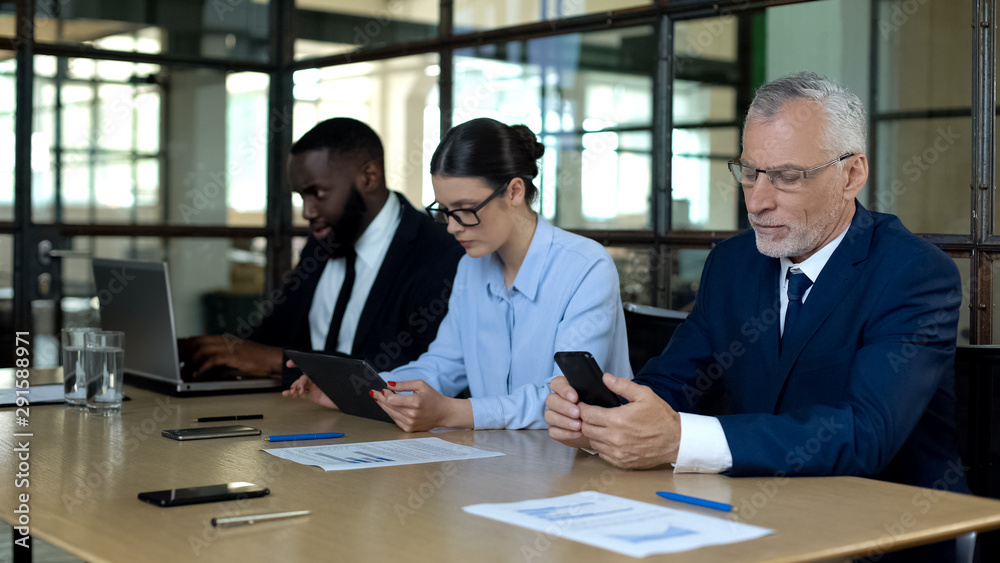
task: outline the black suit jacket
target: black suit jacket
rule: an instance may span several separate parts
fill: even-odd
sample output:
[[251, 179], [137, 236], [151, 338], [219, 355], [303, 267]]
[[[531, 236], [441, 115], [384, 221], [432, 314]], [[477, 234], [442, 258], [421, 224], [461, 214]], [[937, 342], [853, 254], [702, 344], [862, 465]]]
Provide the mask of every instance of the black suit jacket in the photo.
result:
[[[436, 335], [439, 324], [446, 314], [448, 301], [458, 262], [465, 251], [444, 228], [416, 209], [400, 194], [393, 192], [390, 197], [398, 196], [401, 204], [401, 219], [362, 311], [352, 348], [351, 356], [368, 360], [378, 370], [389, 370], [414, 360], [425, 351]], [[296, 268], [284, 275], [284, 288], [271, 298], [274, 308], [255, 329], [249, 339], [263, 344], [289, 349], [312, 351], [308, 316], [314, 294], [330, 253], [323, 242], [310, 238], [303, 250]], [[283, 372], [283, 387], [287, 388], [299, 374], [286, 368]], [[333, 354], [338, 353], [333, 348], [322, 351]]]

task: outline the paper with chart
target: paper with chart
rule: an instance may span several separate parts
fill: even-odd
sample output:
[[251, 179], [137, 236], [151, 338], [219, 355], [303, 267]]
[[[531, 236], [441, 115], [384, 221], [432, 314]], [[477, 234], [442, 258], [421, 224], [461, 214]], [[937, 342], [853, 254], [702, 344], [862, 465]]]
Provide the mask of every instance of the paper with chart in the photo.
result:
[[704, 546], [725, 544], [754, 539], [770, 534], [773, 530], [733, 521], [655, 505], [591, 491], [586, 491], [560, 497], [499, 504], [480, 504], [463, 507], [466, 512], [539, 531], [551, 536], [558, 536], [635, 557], [644, 557], [652, 554], [680, 552]]
[[327, 471], [331, 471], [461, 460], [502, 456], [504, 453], [488, 451], [453, 443], [437, 438], [417, 438], [413, 439], [313, 446], [265, 449], [264, 451], [277, 457], [290, 460], [301, 464], [318, 466]]

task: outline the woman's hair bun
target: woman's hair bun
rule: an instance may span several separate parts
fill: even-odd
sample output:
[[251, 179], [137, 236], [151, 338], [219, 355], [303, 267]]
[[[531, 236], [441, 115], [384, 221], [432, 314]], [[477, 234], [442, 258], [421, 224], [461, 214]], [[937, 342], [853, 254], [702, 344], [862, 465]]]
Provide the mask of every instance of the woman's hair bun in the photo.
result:
[[511, 126], [518, 136], [526, 145], [533, 159], [537, 160], [543, 156], [545, 148], [544, 145], [538, 141], [537, 137], [526, 125], [520, 124]]

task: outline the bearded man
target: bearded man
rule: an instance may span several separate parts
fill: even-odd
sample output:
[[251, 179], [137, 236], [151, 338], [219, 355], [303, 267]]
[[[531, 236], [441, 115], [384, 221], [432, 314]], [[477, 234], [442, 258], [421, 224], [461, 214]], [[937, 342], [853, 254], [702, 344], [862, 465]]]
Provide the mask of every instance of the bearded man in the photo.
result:
[[383, 148], [379, 137], [368, 125], [350, 118], [333, 118], [317, 124], [291, 147], [288, 163], [289, 185], [302, 199], [302, 217], [308, 221], [312, 235], [302, 251], [296, 268], [283, 276], [284, 287], [268, 298], [272, 308], [245, 339], [230, 335], [191, 338], [181, 344], [182, 355], [198, 366], [198, 374], [221, 364], [259, 375], [282, 373], [283, 387], [287, 389], [302, 373], [288, 366], [282, 349], [317, 351], [366, 359], [378, 369], [387, 371], [416, 359], [435, 338], [438, 326], [444, 317], [457, 264], [464, 251], [447, 231], [386, 185]]

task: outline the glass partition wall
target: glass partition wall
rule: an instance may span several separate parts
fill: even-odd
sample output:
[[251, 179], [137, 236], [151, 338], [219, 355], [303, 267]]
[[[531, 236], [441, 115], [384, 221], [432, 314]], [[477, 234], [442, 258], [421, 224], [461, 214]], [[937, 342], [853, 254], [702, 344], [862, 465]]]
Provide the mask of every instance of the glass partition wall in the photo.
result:
[[[540, 167], [538, 212], [555, 224], [605, 244], [619, 268], [623, 300], [683, 310], [691, 306], [706, 255], [714, 244], [748, 227], [742, 194], [726, 169], [726, 161], [740, 154], [742, 121], [756, 86], [799, 69], [816, 71], [852, 88], [868, 106], [870, 179], [859, 199], [867, 208], [897, 214], [909, 228], [952, 254], [964, 276], [960, 342], [1000, 343], [992, 322], [996, 306], [993, 257], [1000, 255], [994, 215], [994, 137], [995, 34], [979, 0], [872, 0], [643, 2], [639, 0], [476, 2], [386, 0], [370, 4], [333, 0], [194, 1], [171, 5], [176, 13], [107, 0], [83, 3], [39, 0], [0, 3], [0, 140], [0, 297], [2, 334], [24, 329], [56, 333], [59, 327], [96, 322], [88, 260], [93, 256], [169, 260], [185, 333], [220, 331], [255, 296], [279, 283], [306, 236], [300, 202], [287, 189], [284, 168], [289, 144], [323, 118], [348, 115], [370, 123], [385, 143], [388, 184], [419, 207], [432, 199], [427, 165], [443, 129], [482, 115], [533, 129], [547, 149]], [[9, 346], [0, 342], [0, 366], [10, 365]]]

